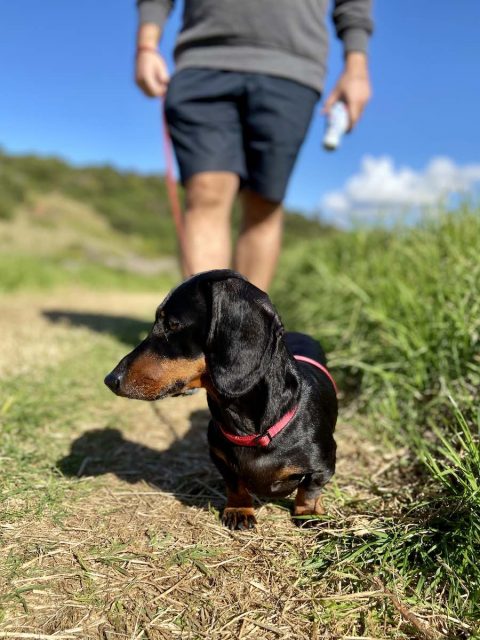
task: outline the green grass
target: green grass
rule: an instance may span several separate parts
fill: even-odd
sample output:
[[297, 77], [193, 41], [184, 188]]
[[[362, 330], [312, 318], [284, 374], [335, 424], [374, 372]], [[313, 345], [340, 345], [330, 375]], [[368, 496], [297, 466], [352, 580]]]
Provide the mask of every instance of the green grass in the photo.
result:
[[83, 257], [73, 258], [63, 255], [42, 256], [30, 255], [14, 252], [5, 252], [0, 255], [0, 292], [4, 293], [17, 291], [44, 290], [65, 287], [77, 287], [81, 286], [89, 288], [108, 290], [141, 291], [164, 291], [170, 289], [176, 281], [176, 274], [168, 272], [154, 275], [138, 274], [124, 269], [107, 267], [101, 264], [96, 264]]
[[0, 521], [33, 520], [47, 514], [56, 521], [71, 508], [69, 504], [74, 497], [83, 495], [82, 485], [74, 485], [57, 470], [56, 464], [70, 439], [70, 433], [79, 424], [96, 424], [103, 419], [107, 422], [110, 418], [109, 409], [111, 402], [106, 390], [101, 383], [105, 372], [106, 363], [114, 362], [118, 357], [119, 350], [114, 348], [110, 338], [99, 336], [84, 345], [82, 339], [77, 339], [74, 356], [67, 357], [58, 366], [42, 368], [37, 379], [34, 373], [3, 380], [0, 410], [0, 458], [2, 462], [2, 473], [0, 477]]
[[[317, 335], [330, 353], [330, 362], [344, 392], [348, 416], [370, 437], [387, 448], [406, 447], [409, 453], [397, 481], [395, 506], [375, 515], [370, 529], [363, 537], [352, 531], [339, 538], [321, 535], [317, 550], [307, 563], [307, 569], [320, 577], [342, 569], [350, 575], [352, 589], [364, 588], [376, 574], [389, 587], [400, 588], [407, 601], [428, 603], [432, 610], [474, 624], [480, 619], [480, 467], [478, 391], [480, 387], [480, 212], [466, 208], [450, 214], [441, 214], [414, 228], [399, 228], [392, 230], [360, 229], [295, 248], [285, 254], [274, 294], [286, 326]], [[443, 625], [457, 629], [455, 637], [468, 637], [454, 623]]]

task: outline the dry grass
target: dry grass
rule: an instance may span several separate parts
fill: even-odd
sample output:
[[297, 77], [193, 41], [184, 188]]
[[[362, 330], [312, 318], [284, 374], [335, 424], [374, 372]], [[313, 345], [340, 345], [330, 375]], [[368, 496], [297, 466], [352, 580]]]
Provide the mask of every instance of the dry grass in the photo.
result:
[[[117, 399], [105, 394], [105, 406], [98, 408], [98, 419], [78, 420], [72, 432], [54, 432], [63, 453], [52, 474], [67, 476], [69, 488], [62, 517], [52, 518], [49, 513], [27, 516], [14, 521], [0, 520], [0, 603], [3, 610], [0, 637], [154, 640], [175, 638], [242, 639], [399, 638], [438, 638], [444, 621], [426, 608], [406, 604], [403, 593], [392, 594], [379, 583], [370, 581], [362, 591], [351, 591], [347, 568], [331, 573], [328, 580], [314, 579], [308, 565], [319, 536], [339, 536], [352, 531], [361, 537], [378, 526], [378, 513], [396, 508], [395, 478], [389, 474], [406, 452], [390, 450], [364, 439], [354, 427], [341, 423], [338, 429], [339, 461], [336, 482], [331, 484], [325, 497], [329, 515], [314, 529], [298, 529], [289, 519], [289, 501], [259, 505], [256, 532], [229, 532], [219, 524], [218, 514], [224, 500], [222, 482], [208, 458], [206, 443], [207, 410], [203, 392], [195, 396], [152, 404]], [[80, 350], [108, 339], [97, 328], [49, 320], [44, 311], [67, 309], [73, 314], [123, 314], [133, 308], [138, 317], [150, 318], [158, 297], [121, 294], [81, 295], [78, 291], [66, 296], [12, 296], [1, 318], [3, 335], [9, 336], [1, 362], [5, 376], [16, 353], [24, 373], [38, 370], [38, 361], [47, 355], [48, 363], [60, 367], [68, 349]]]
[[[22, 293], [6, 297], [0, 307], [0, 334], [2, 338], [2, 347], [0, 351], [0, 379], [15, 375], [34, 374], [41, 363], [40, 375], [45, 367], [57, 364], [79, 349], [82, 343], [88, 346], [92, 332], [87, 324], [78, 322], [74, 332], [70, 329], [73, 321], [82, 314], [102, 314], [108, 310], [108, 317], [121, 321], [126, 309], [130, 310], [129, 315], [139, 319], [152, 317], [162, 294], [122, 294], [105, 292], [100, 295], [80, 289], [70, 289], [56, 294]], [[53, 324], [49, 318], [50, 313], [57, 314], [58, 321]], [[70, 312], [75, 315], [70, 319], [66, 314]], [[103, 322], [107, 325], [107, 315]], [[62, 310], [67, 313], [62, 317]], [[99, 315], [99, 323], [103, 319]]]
[[[12, 582], [19, 596], [4, 630], [50, 634], [60, 631], [80, 638], [311, 638], [315, 631], [323, 634], [327, 629], [321, 624], [322, 598], [333, 593], [326, 586], [309, 580], [300, 569], [312, 550], [317, 533], [312, 530], [301, 530], [292, 525], [286, 506], [260, 505], [257, 532], [231, 533], [220, 525], [217, 511], [223, 503], [222, 485], [207, 456], [205, 437], [207, 414], [203, 397], [197, 397], [163, 402], [159, 413], [150, 405], [142, 405], [129, 412], [138, 424], [122, 434], [114, 429], [81, 433], [75, 440], [69, 458], [83, 477], [80, 481], [97, 485], [87, 496], [76, 502], [71, 514], [58, 526], [47, 520], [3, 526], [4, 555], [21, 558], [21, 578]], [[362, 595], [358, 603], [363, 609], [369, 609], [371, 597]], [[103, 475], [102, 483], [91, 479]], [[350, 525], [363, 526], [359, 521]]]

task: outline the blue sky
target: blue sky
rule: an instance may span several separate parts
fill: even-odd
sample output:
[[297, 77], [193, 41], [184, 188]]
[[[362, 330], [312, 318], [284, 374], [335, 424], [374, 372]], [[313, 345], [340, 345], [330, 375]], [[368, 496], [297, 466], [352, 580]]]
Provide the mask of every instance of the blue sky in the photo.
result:
[[[356, 131], [346, 139], [340, 151], [329, 155], [321, 149], [323, 120], [316, 115], [290, 184], [287, 204], [310, 212], [322, 205], [329, 208], [331, 217], [351, 206], [366, 207], [370, 201], [395, 204], [420, 191], [428, 204], [430, 192], [439, 192], [442, 184], [470, 188], [480, 181], [480, 130], [478, 114], [480, 100], [479, 45], [480, 1], [429, 0], [376, 0], [374, 12], [376, 31], [370, 49], [374, 97]], [[136, 15], [134, 0], [84, 0], [80, 2], [26, 0], [1, 4], [0, 14], [0, 145], [10, 152], [60, 155], [79, 164], [106, 163], [143, 172], [158, 172], [164, 170], [158, 104], [142, 96], [133, 84], [133, 58]], [[341, 47], [332, 37], [327, 93], [341, 70]], [[164, 37], [163, 48], [169, 58], [179, 20], [178, 6]]]

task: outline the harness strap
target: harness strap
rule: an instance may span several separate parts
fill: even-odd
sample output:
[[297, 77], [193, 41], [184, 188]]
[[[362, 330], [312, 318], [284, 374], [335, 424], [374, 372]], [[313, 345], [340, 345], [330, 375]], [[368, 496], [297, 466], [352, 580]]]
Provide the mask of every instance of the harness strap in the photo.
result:
[[[220, 423], [216, 422], [218, 427], [225, 438], [234, 444], [239, 446], [254, 447], [266, 447], [272, 441], [273, 437], [285, 428], [297, 413], [298, 405], [297, 405], [283, 415], [283, 417], [271, 427], [264, 434], [236, 435], [226, 431]], [[329, 378], [337, 394], [337, 388], [334, 380], [327, 368], [319, 362], [305, 356], [295, 355], [294, 358], [298, 361], [302, 361], [318, 368]]]
[[336, 394], [338, 394], [338, 390], [335, 382], [327, 367], [323, 365], [317, 361], [308, 357], [300, 355], [294, 355], [294, 358], [298, 361], [302, 361], [312, 365], [316, 367], [322, 371], [328, 378], [332, 384], [334, 388]]
[[274, 436], [284, 428], [296, 414], [298, 406], [296, 406], [289, 411], [276, 423], [265, 432], [265, 434], [242, 435], [242, 436], [233, 434], [225, 430], [220, 423], [216, 423], [225, 438], [234, 444], [242, 446], [253, 447], [266, 447], [270, 443]]

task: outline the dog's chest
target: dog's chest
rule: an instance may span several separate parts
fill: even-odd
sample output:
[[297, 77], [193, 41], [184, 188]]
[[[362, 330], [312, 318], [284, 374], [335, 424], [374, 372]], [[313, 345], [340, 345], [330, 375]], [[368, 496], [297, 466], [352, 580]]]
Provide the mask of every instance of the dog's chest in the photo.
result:
[[303, 470], [295, 466], [289, 466], [277, 460], [269, 460], [267, 456], [258, 455], [254, 455], [250, 452], [244, 452], [236, 457], [235, 470], [239, 477], [251, 492], [259, 496], [268, 497], [279, 497], [286, 496], [293, 492], [298, 486], [304, 477]]

